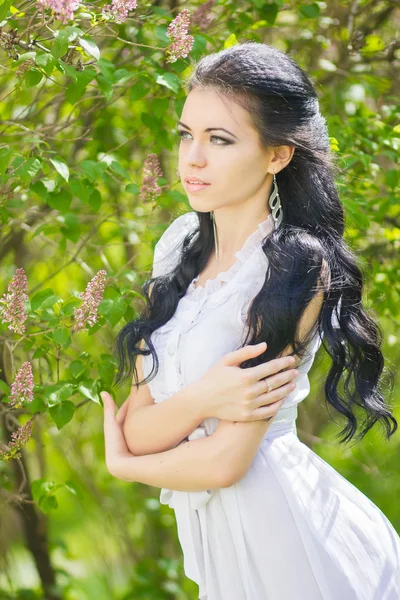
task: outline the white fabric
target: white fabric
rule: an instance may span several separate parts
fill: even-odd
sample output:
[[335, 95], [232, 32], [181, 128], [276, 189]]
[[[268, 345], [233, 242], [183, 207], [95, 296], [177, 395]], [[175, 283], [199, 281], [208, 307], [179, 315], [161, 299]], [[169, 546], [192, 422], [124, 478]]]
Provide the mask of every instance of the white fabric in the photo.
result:
[[[299, 367], [300, 374], [296, 380], [297, 386], [275, 417], [246, 476], [229, 488], [189, 492], [161, 489], [160, 502], [174, 508], [186, 575], [199, 585], [199, 600], [400, 600], [400, 539], [387, 517], [366, 496], [298, 439], [296, 426], [297, 404], [307, 397], [310, 388], [307, 374], [322, 340], [318, 336], [310, 343], [310, 354]], [[153, 333], [151, 338], [160, 361], [158, 375], [148, 384], [155, 402], [161, 402], [200, 377], [227, 352], [237, 349], [245, 339], [247, 308], [263, 285], [267, 268], [267, 260], [260, 243], [273, 229], [272, 217], [268, 217], [249, 237], [235, 256], [237, 260], [230, 269], [196, 289], [192, 281], [169, 322]], [[179, 250], [186, 233], [195, 229], [198, 224], [197, 213], [189, 212], [174, 220], [156, 244], [153, 277], [172, 271], [179, 259]], [[189, 436], [190, 440], [212, 435], [220, 420], [212, 417], [207, 419]], [[152, 357], [143, 355], [144, 375], [148, 376], [153, 368]]]

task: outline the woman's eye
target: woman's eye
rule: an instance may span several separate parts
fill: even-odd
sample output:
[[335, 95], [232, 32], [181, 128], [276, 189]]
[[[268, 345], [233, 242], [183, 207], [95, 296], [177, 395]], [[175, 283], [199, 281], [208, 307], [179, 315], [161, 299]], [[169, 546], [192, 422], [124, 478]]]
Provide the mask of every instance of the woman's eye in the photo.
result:
[[[218, 136], [211, 136], [210, 140], [211, 139], [214, 139], [213, 138], [221, 141], [222, 143], [223, 144], [218, 143], [217, 145], [226, 145], [231, 143], [230, 141], [226, 140], [225, 139]], [[188, 133], [190, 136], [189, 132], [181, 130], [179, 132], [178, 130], [178, 135], [183, 139], [188, 139], [184, 137], [185, 136], [183, 135]]]

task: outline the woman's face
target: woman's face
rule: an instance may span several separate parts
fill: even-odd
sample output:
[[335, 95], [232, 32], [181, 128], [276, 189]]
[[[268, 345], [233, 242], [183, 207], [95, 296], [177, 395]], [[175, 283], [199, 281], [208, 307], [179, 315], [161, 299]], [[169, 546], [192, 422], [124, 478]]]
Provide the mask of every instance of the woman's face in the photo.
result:
[[[203, 89], [191, 90], [186, 99], [177, 128], [181, 137], [179, 149], [179, 174], [184, 188], [193, 209], [200, 212], [206, 212], [226, 206], [239, 205], [246, 201], [253, 202], [259, 196], [262, 203], [266, 204], [267, 193], [271, 186], [272, 174], [267, 175], [271, 153], [261, 147], [257, 130], [253, 128], [247, 111], [224, 96], [224, 101], [213, 89]], [[198, 177], [212, 185], [204, 186], [198, 191], [189, 190], [186, 177]], [[205, 131], [209, 128], [216, 129], [212, 131]]]

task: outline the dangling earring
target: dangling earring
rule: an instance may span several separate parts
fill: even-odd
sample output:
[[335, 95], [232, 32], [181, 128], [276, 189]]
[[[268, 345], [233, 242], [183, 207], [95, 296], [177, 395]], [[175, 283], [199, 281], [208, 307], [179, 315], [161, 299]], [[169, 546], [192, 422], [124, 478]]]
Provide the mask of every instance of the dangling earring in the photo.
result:
[[218, 243], [216, 229], [214, 213], [214, 211], [211, 211], [210, 214], [210, 218], [212, 219], [213, 223], [214, 240], [216, 256], [216, 260], [218, 261]]
[[272, 215], [276, 230], [280, 226], [283, 216], [283, 212], [276, 179], [276, 175], [274, 173], [273, 180], [274, 188], [269, 199], [269, 205], [271, 209]]

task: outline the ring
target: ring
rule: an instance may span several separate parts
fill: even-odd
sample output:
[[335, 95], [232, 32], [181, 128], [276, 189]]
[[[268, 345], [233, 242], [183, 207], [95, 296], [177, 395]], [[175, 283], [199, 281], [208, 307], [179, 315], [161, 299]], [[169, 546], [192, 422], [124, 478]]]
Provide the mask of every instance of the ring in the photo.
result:
[[266, 392], [264, 393], [269, 393], [270, 390], [268, 380], [267, 378], [264, 378], [264, 380], [267, 386]]

